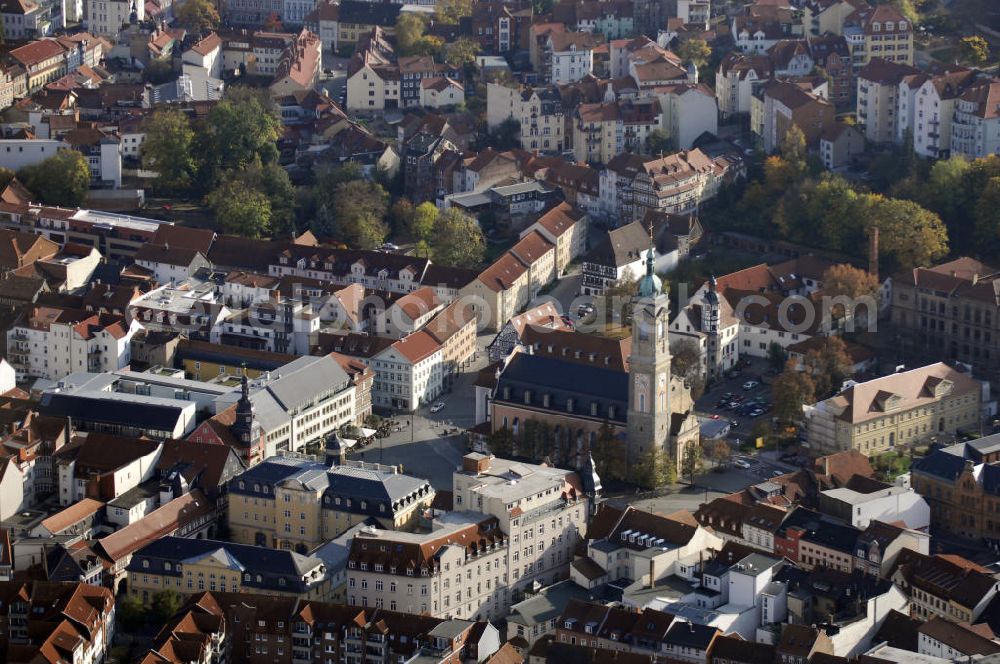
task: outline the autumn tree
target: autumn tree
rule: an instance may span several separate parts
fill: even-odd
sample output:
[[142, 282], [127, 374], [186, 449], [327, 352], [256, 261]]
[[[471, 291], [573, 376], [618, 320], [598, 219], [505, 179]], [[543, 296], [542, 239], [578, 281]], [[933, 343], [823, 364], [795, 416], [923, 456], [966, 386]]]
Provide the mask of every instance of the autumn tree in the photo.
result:
[[768, 347], [767, 356], [768, 362], [775, 371], [780, 371], [787, 361], [787, 353], [781, 345], [776, 342], [771, 342]]
[[673, 374], [681, 377], [700, 376], [704, 370], [700, 347], [692, 338], [682, 337], [673, 341], [670, 345], [672, 369]]
[[673, 140], [665, 130], [661, 129], [656, 129], [649, 133], [646, 138], [645, 148], [647, 153], [651, 155], [669, 154], [673, 152], [675, 144]]
[[388, 231], [384, 218], [388, 209], [388, 193], [378, 184], [362, 180], [351, 180], [337, 185], [334, 197], [335, 205], [333, 209], [335, 214], [337, 235], [351, 247], [361, 249], [373, 249], [379, 246], [385, 241]]
[[804, 134], [800, 128], [796, 125], [792, 124], [785, 133], [780, 145], [780, 151], [781, 155], [794, 169], [797, 174], [804, 174], [807, 164], [808, 152], [806, 139]]
[[722, 439], [705, 441], [703, 450], [704, 456], [712, 460], [716, 466], [724, 466], [729, 460], [732, 454], [732, 448], [726, 440]]
[[836, 336], [829, 336], [821, 339], [819, 347], [810, 350], [804, 359], [805, 372], [809, 374], [814, 384], [814, 398], [818, 400], [825, 399], [839, 389], [845, 380], [853, 374], [853, 363], [844, 341]]
[[[873, 298], [877, 297], [879, 285], [876, 276], [863, 269], [845, 263], [830, 266], [823, 274], [823, 295], [834, 298], [847, 297], [860, 306], [860, 310], [867, 316], [869, 310], [858, 298]], [[835, 318], [843, 318], [846, 313], [844, 305], [838, 302], [834, 304], [830, 313]]]
[[439, 215], [430, 242], [431, 253], [435, 262], [446, 266], [471, 268], [481, 263], [485, 255], [485, 240], [477, 220], [452, 206]]
[[431, 247], [430, 243], [434, 235], [440, 215], [439, 209], [432, 202], [424, 202], [414, 209], [409, 227], [409, 236], [416, 242], [415, 252], [418, 257], [431, 257]]
[[421, 15], [410, 12], [402, 12], [397, 20], [396, 27], [397, 51], [400, 56], [414, 56], [418, 55], [425, 56], [438, 54], [444, 46], [444, 41], [437, 37], [426, 35], [427, 20]]
[[626, 325], [631, 321], [632, 313], [633, 299], [638, 292], [639, 281], [627, 268], [620, 279], [606, 286], [602, 297], [595, 303], [599, 305], [598, 310], [609, 324], [620, 325]]
[[676, 469], [670, 471], [674, 465], [666, 454], [659, 446], [653, 445], [638, 461], [629, 472], [629, 479], [639, 486], [648, 489], [656, 489], [668, 484], [676, 483]]
[[676, 54], [681, 58], [683, 62], [693, 64], [699, 69], [707, 65], [712, 54], [711, 48], [706, 41], [698, 38], [689, 38], [682, 42], [677, 49]]
[[268, 237], [271, 229], [271, 206], [265, 194], [250, 188], [243, 181], [234, 178], [226, 180], [207, 197], [207, 203], [215, 214], [218, 222], [224, 232], [251, 238]]
[[783, 421], [794, 422], [801, 419], [803, 405], [815, 402], [815, 385], [811, 377], [804, 372], [798, 370], [797, 362], [793, 359], [788, 360], [782, 373], [776, 377], [772, 385], [773, 403], [773, 411], [776, 417]]
[[218, 28], [220, 21], [220, 15], [214, 3], [210, 0], [184, 0], [179, 5], [175, 5], [174, 14], [178, 23], [189, 31], [195, 33], [200, 33]]
[[890, 198], [870, 193], [866, 198], [866, 210], [869, 228], [876, 227], [880, 228], [880, 253], [887, 258], [892, 270], [909, 270], [915, 267], [931, 265], [937, 260], [948, 253], [948, 237], [947, 232], [939, 216], [912, 201]]
[[963, 59], [975, 65], [981, 64], [987, 61], [990, 55], [989, 43], [982, 37], [978, 35], [974, 35], [961, 38], [959, 44], [960, 49]]
[[476, 56], [481, 52], [481, 45], [476, 41], [467, 37], [461, 37], [453, 42], [445, 44], [444, 49], [444, 60], [451, 65], [458, 67], [463, 67], [469, 65], [474, 64]]
[[91, 172], [86, 159], [79, 151], [69, 149], [59, 151], [54, 155], [36, 164], [21, 168], [17, 174], [18, 179], [45, 204], [67, 207], [78, 207], [83, 204], [91, 183]]
[[411, 238], [410, 233], [410, 228], [415, 208], [412, 202], [409, 198], [401, 197], [393, 202], [388, 212], [387, 220], [393, 237], [402, 238]]
[[472, 12], [472, 0], [439, 0], [436, 4], [435, 18], [438, 22], [446, 24], [457, 24], [462, 17], [471, 16]]

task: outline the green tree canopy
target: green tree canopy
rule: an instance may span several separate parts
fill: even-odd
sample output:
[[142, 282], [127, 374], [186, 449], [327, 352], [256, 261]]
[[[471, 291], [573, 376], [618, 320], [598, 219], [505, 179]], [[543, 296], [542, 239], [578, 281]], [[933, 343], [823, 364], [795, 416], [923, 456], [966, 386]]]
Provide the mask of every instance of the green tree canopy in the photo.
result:
[[264, 193], [250, 188], [239, 178], [228, 178], [208, 196], [207, 202], [214, 212], [222, 229], [227, 233], [253, 238], [267, 237], [270, 233], [272, 212], [270, 202]]
[[183, 603], [183, 598], [179, 593], [172, 589], [165, 589], [153, 594], [151, 603], [153, 614], [160, 623], [166, 622], [179, 611]]
[[647, 135], [645, 147], [648, 154], [653, 155], [668, 154], [674, 152], [674, 141], [664, 129], [655, 129]]
[[802, 417], [802, 408], [804, 404], [815, 402], [815, 385], [811, 377], [804, 372], [799, 371], [795, 360], [789, 359], [786, 364], [784, 370], [774, 381], [772, 386], [773, 402], [773, 412], [780, 420], [788, 422], [798, 422]]
[[446, 266], [471, 268], [481, 263], [485, 255], [485, 240], [477, 220], [455, 208], [449, 208], [439, 215], [430, 244], [434, 261]]
[[185, 0], [174, 8], [174, 14], [179, 24], [190, 31], [198, 33], [216, 29], [220, 23], [220, 15], [214, 3], [210, 0]]
[[711, 48], [705, 40], [697, 38], [690, 38], [683, 41], [679, 46], [677, 50], [677, 54], [684, 62], [694, 64], [698, 69], [708, 64], [712, 54]]
[[20, 169], [17, 174], [20, 181], [46, 204], [68, 207], [78, 207], [82, 205], [86, 197], [91, 181], [91, 173], [86, 158], [77, 150], [65, 149], [37, 164]]
[[276, 162], [262, 163], [259, 159], [255, 159], [244, 170], [227, 172], [223, 177], [223, 182], [238, 181], [245, 189], [262, 193], [267, 199], [270, 209], [270, 234], [277, 237], [289, 237], [294, 231], [295, 226], [294, 219], [295, 191], [286, 171]]
[[454, 66], [461, 67], [474, 64], [476, 56], [481, 52], [481, 45], [476, 41], [467, 37], [461, 37], [453, 42], [444, 45], [444, 57], [445, 61]]
[[169, 191], [182, 192], [189, 188], [196, 173], [197, 165], [193, 155], [195, 133], [186, 114], [177, 109], [161, 109], [148, 116], [144, 122], [145, 137], [140, 152], [144, 168], [155, 171], [160, 175], [155, 181], [155, 186]]
[[909, 270], [915, 267], [932, 265], [934, 261], [948, 254], [948, 235], [940, 217], [912, 201], [889, 198], [874, 194], [866, 196], [867, 217], [869, 228], [876, 227], [880, 229], [880, 252], [887, 260], [892, 270]]
[[281, 123], [267, 94], [245, 88], [235, 87], [227, 91], [227, 97], [213, 107], [206, 121], [206, 129], [203, 134], [202, 159], [204, 166], [201, 180], [205, 186], [212, 186], [221, 174], [228, 170], [244, 170], [258, 158], [265, 164], [277, 160], [278, 152], [276, 142], [280, 134]]
[[974, 35], [961, 38], [959, 44], [963, 59], [971, 63], [976, 65], [984, 63], [990, 58], [990, 50], [988, 42], [982, 37], [978, 35]]

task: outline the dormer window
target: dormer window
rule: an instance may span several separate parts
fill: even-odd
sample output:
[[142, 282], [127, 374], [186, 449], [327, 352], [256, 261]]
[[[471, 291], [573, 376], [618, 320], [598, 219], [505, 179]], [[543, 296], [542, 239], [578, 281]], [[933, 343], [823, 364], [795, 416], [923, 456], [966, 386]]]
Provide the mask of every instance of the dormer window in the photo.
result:
[[881, 27], [881, 23], [876, 22], [872, 24], [872, 28], [873, 32], [880, 32]]

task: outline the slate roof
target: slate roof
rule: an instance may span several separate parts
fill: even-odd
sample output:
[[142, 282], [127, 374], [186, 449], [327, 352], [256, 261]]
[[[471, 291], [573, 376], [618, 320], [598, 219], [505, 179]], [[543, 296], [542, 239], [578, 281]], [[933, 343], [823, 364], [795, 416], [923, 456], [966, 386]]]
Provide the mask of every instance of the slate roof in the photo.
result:
[[394, 28], [403, 6], [392, 3], [377, 3], [360, 0], [341, 0], [339, 10], [339, 20], [341, 24], [347, 23], [379, 26], [385, 28]]
[[173, 431], [181, 417], [182, 411], [191, 402], [180, 402], [176, 405], [166, 403], [164, 399], [133, 394], [96, 392], [71, 394], [48, 392], [42, 395], [40, 409], [44, 414], [64, 418], [68, 417], [81, 422], [90, 422], [128, 427], [141, 426], [146, 429], [162, 431]]
[[523, 394], [525, 390], [531, 391], [535, 397], [535, 405], [541, 405], [543, 394], [550, 394], [550, 409], [566, 412], [567, 400], [575, 399], [574, 412], [581, 416], [589, 416], [591, 402], [598, 402], [597, 417], [606, 418], [610, 406], [614, 406], [614, 421], [624, 422], [628, 403], [628, 373], [616, 370], [519, 352], [512, 359], [500, 377], [497, 399], [504, 394], [505, 388], [510, 388], [510, 402], [524, 404]]
[[[181, 577], [183, 572], [177, 570], [177, 564], [211, 555], [219, 557], [251, 577], [249, 581], [244, 579], [243, 586], [249, 589], [266, 591], [307, 592], [313, 584], [304, 582], [302, 578], [323, 563], [320, 559], [282, 550], [210, 540], [184, 538], [169, 536], [153, 541], [135, 552], [127, 568], [130, 572], [145, 572], [162, 576]], [[165, 569], [165, 563], [170, 563], [171, 570]], [[149, 568], [142, 566], [147, 560]], [[257, 580], [259, 574], [262, 580]]]

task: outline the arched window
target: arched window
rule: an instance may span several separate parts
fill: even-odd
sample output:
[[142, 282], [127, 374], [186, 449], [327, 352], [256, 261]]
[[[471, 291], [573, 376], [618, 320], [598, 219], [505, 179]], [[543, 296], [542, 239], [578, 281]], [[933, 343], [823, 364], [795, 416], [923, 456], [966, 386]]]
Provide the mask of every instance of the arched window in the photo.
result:
[[646, 410], [645, 399], [645, 395], [640, 393], [639, 398], [639, 411], [641, 412], [645, 412]]

